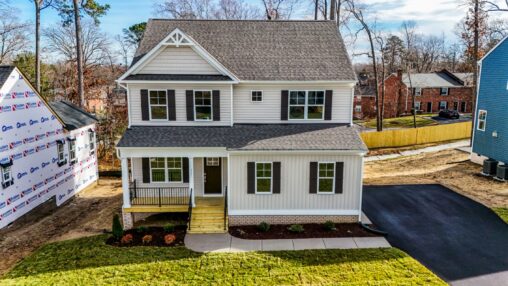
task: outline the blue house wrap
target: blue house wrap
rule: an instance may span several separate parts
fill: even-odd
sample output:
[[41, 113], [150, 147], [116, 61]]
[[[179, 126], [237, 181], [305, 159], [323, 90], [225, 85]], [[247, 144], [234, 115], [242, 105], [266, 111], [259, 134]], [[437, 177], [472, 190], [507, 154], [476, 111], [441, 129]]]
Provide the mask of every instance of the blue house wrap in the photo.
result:
[[505, 38], [481, 60], [481, 68], [474, 127], [474, 138], [472, 152], [508, 164], [508, 37]]

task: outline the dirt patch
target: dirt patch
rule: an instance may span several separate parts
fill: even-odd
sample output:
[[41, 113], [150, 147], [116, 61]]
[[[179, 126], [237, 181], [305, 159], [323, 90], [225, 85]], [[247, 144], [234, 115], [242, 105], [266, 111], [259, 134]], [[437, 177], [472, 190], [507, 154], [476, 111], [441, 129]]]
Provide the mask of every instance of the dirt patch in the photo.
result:
[[[162, 227], [149, 227], [144, 231], [140, 231], [137, 229], [132, 229], [125, 231], [124, 236], [132, 235], [132, 241], [128, 243], [123, 243], [119, 242], [112, 237], [113, 236], [109, 237], [106, 243], [110, 245], [121, 247], [146, 246], [172, 247], [184, 245], [184, 240], [186, 232], [186, 226], [175, 226], [175, 230], [171, 233], [165, 232]], [[165, 236], [169, 234], [173, 234], [176, 238], [173, 242], [169, 244], [165, 242]], [[148, 243], [147, 241], [143, 242], [143, 238], [148, 235], [151, 236], [151, 240]]]
[[8, 227], [0, 230], [0, 252], [2, 256], [2, 263], [0, 263], [0, 276], [4, 274], [20, 260], [32, 253], [35, 249], [48, 242], [68, 239], [99, 234], [111, 228], [113, 214], [121, 212], [121, 180], [114, 178], [101, 178], [97, 186], [84, 190], [59, 208], [49, 207], [41, 211], [32, 211], [25, 217], [21, 218]]
[[481, 203], [489, 207], [508, 207], [508, 183], [504, 183], [479, 175], [482, 167], [469, 161], [469, 154], [458, 150], [446, 150], [438, 152], [422, 154], [381, 161], [376, 161], [365, 163], [364, 184], [373, 185], [414, 184], [427, 184], [438, 183]]
[[233, 236], [244, 239], [251, 239], [255, 240], [262, 239], [286, 239], [309, 238], [323, 238], [346, 237], [369, 237], [380, 236], [362, 228], [359, 224], [335, 224], [335, 230], [326, 230], [323, 224], [302, 224], [304, 232], [299, 233], [295, 233], [288, 230], [291, 225], [271, 225], [269, 230], [265, 232], [260, 231], [256, 225], [240, 226], [229, 227], [229, 233]]

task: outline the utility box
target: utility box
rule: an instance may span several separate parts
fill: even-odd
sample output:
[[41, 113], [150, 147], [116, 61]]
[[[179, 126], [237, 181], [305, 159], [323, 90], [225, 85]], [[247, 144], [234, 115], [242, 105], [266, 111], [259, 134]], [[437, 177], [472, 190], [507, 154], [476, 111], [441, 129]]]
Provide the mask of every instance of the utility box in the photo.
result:
[[508, 180], [508, 165], [504, 165], [498, 165], [497, 167], [497, 171], [496, 178], [500, 180], [504, 181]]
[[493, 159], [485, 159], [483, 165], [483, 172], [481, 172], [485, 175], [492, 176], [497, 174], [497, 167], [499, 162]]

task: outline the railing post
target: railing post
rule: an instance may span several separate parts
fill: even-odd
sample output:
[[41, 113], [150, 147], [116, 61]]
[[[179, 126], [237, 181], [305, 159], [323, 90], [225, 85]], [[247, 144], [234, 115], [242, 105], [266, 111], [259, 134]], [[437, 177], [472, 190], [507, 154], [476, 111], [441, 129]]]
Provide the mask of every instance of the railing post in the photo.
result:
[[137, 185], [136, 178], [133, 183], [134, 183], [134, 198], [137, 198]]
[[158, 188], [158, 193], [159, 203], [159, 207], [161, 207], [161, 188]]

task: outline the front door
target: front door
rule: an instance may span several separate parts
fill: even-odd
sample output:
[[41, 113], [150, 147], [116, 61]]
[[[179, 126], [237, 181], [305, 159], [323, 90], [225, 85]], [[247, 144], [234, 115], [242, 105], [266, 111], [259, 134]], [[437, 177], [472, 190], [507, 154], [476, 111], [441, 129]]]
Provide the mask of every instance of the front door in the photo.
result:
[[221, 162], [221, 158], [217, 157], [209, 157], [204, 159], [204, 195], [222, 195], [222, 181]]
[[454, 106], [453, 110], [458, 111], [458, 107], [459, 103], [458, 102], [454, 102]]
[[427, 105], [427, 111], [428, 113], [432, 113], [432, 102], [428, 102]]

